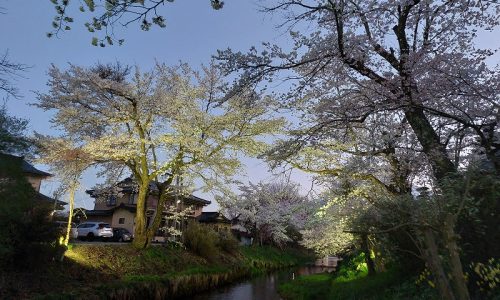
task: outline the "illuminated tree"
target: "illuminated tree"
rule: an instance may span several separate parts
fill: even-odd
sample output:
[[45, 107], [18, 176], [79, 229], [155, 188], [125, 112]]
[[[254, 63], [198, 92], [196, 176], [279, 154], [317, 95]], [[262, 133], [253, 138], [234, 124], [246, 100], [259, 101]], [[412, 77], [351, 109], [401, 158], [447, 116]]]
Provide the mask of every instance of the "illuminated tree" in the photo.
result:
[[372, 207], [370, 201], [377, 198], [377, 194], [385, 192], [369, 182], [353, 179], [346, 175], [341, 178], [342, 180], [337, 177], [329, 177], [325, 176], [318, 179], [325, 190], [315, 200], [316, 208], [309, 216], [303, 231], [301, 231], [304, 239], [300, 242], [306, 247], [312, 249], [318, 254], [323, 256], [336, 255], [341, 255], [348, 252], [357, 244], [357, 237], [351, 232], [354, 228], [367, 230], [373, 226], [368, 222], [358, 223], [358, 219], [362, 216]]
[[71, 230], [72, 219], [75, 206], [75, 193], [79, 186], [82, 174], [85, 170], [92, 166], [93, 162], [91, 156], [85, 152], [85, 145], [79, 146], [75, 145], [71, 140], [62, 138], [53, 138], [45, 136], [36, 133], [35, 140], [40, 157], [39, 162], [49, 165], [52, 171], [57, 174], [60, 180], [59, 193], [69, 192], [69, 203], [68, 222], [65, 236], [62, 242], [63, 245], [67, 246], [69, 242]]
[[162, 213], [158, 209], [150, 225], [146, 221], [146, 199], [150, 182], [154, 182], [160, 194], [158, 207], [165, 207], [168, 196], [177, 191], [173, 188], [174, 179], [181, 177], [186, 187], [196, 178], [202, 179], [207, 190], [215, 191], [240, 168], [239, 154], [256, 155], [265, 148], [265, 144], [255, 138], [261, 135], [278, 131], [283, 121], [266, 115], [271, 100], [250, 91], [235, 93], [226, 93], [220, 72], [213, 67], [203, 67], [201, 72], [196, 72], [184, 64], [176, 67], [157, 65], [152, 72], [141, 73], [136, 67], [134, 74], [130, 76], [130, 68], [117, 65], [100, 65], [90, 68], [84, 68], [71, 65], [66, 72], [54, 67], [49, 70], [49, 93], [39, 95], [38, 106], [46, 110], [56, 110], [52, 122], [57, 125], [74, 141], [78, 141], [95, 162], [104, 166], [125, 167], [131, 172], [138, 185], [138, 194], [134, 246], [140, 248], [147, 247], [161, 223]]

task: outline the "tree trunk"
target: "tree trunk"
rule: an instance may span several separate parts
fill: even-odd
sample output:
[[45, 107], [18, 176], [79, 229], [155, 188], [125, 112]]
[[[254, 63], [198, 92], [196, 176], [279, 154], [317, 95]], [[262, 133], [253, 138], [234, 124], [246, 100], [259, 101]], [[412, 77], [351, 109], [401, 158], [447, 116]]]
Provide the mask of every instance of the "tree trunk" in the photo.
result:
[[147, 229], [146, 235], [147, 235], [148, 240], [152, 240], [158, 230], [162, 220], [163, 215], [163, 211], [164, 211], [167, 198], [167, 192], [166, 187], [159, 187], [159, 192], [160, 192], [154, 217], [152, 222]]
[[470, 298], [459, 254], [459, 250], [457, 245], [456, 236], [454, 230], [456, 219], [452, 214], [447, 214], [445, 218], [445, 222], [443, 227], [443, 231], [445, 246], [448, 252], [450, 261], [450, 267], [452, 278], [452, 283], [454, 288], [455, 294], [457, 299], [462, 300], [469, 300]]
[[368, 276], [372, 276], [376, 273], [375, 269], [375, 265], [373, 260], [371, 257], [371, 255], [368, 242], [368, 235], [366, 234], [362, 234], [362, 238], [361, 236], [362, 242], [361, 247], [365, 257], [365, 261], [367, 265], [368, 272]]
[[143, 184], [139, 186], [139, 191], [137, 199], [136, 214], [135, 218], [134, 239], [132, 243], [135, 248], [139, 249], [143, 249], [149, 246], [150, 242], [151, 242], [148, 238], [147, 234], [146, 213], [146, 207], [147, 203], [146, 202], [148, 191], [148, 182], [147, 184]]
[[430, 228], [426, 228], [422, 231], [425, 247], [424, 255], [428, 266], [435, 279], [437, 288], [440, 295], [441, 299], [446, 300], [455, 300], [454, 295], [450, 287], [449, 282], [443, 267], [443, 263], [439, 255], [438, 248], [436, 243], [434, 234]]
[[497, 148], [493, 149], [486, 149], [486, 151], [485, 152], [487, 157], [491, 162], [493, 166], [496, 173], [496, 174], [500, 174], [500, 156], [499, 152], [500, 150]]
[[420, 143], [427, 158], [430, 162], [432, 166], [434, 175], [439, 182], [450, 173], [456, 173], [456, 168], [448, 156], [445, 146], [441, 144], [440, 139], [421, 108], [410, 107], [409, 109], [405, 110], [405, 115], [412, 129]]
[[69, 242], [71, 232], [72, 216], [73, 218], [74, 202], [76, 186], [72, 186], [69, 192], [69, 208], [68, 221], [65, 239], [64, 240], [64, 245], [67, 246]]
[[[448, 175], [456, 173], [456, 167], [448, 156], [444, 145], [440, 142], [439, 137], [425, 115], [422, 109], [413, 107], [405, 111], [405, 115], [407, 118], [422, 147], [424, 152], [431, 163], [436, 178], [439, 182]], [[452, 274], [453, 289], [458, 300], [465, 300], [470, 298], [468, 292], [459, 255], [458, 247], [456, 243], [456, 235], [454, 231], [454, 217], [448, 213], [444, 218], [444, 227], [441, 229], [445, 238], [446, 253], [450, 263], [450, 267]], [[428, 258], [429, 268], [434, 269], [433, 273], [436, 279], [441, 296], [445, 299], [453, 299], [448, 297], [453, 297], [441, 260], [438, 255], [438, 250], [433, 233], [427, 228], [424, 232], [424, 238], [428, 252]]]

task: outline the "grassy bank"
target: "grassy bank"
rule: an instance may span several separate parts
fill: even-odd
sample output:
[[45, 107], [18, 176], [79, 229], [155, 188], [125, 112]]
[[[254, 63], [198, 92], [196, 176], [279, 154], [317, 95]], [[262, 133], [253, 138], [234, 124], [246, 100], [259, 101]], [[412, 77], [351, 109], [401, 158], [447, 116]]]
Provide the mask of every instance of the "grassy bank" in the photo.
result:
[[54, 262], [42, 268], [28, 272], [16, 272], [2, 275], [0, 283], [0, 298], [76, 299], [98, 299], [102, 298], [115, 299], [156, 299], [174, 296], [181, 296], [233, 282], [263, 272], [300, 264], [310, 259], [298, 250], [281, 250], [265, 247], [245, 247], [232, 254], [222, 252], [208, 260], [193, 254], [183, 249], [155, 246], [139, 252], [128, 245], [73, 245], [66, 253], [63, 263]]
[[341, 267], [338, 272], [331, 274], [318, 274], [300, 277], [293, 281], [282, 284], [279, 288], [280, 294], [286, 299], [292, 300], [319, 299], [371, 299], [375, 300], [404, 299], [437, 299], [436, 292], [429, 287], [422, 285], [417, 285], [414, 278], [409, 277], [402, 271], [396, 269], [392, 269], [372, 276], [368, 276], [366, 266], [359, 257], [353, 261], [346, 262]]

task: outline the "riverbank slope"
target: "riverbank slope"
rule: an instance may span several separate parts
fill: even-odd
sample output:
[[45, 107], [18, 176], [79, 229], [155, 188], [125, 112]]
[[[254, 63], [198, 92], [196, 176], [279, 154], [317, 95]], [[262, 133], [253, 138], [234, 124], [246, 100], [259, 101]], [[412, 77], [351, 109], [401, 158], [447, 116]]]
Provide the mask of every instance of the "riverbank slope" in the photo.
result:
[[278, 289], [280, 295], [287, 300], [302, 300], [311, 299], [334, 300], [364, 299], [377, 300], [394, 300], [419, 299], [426, 300], [439, 299], [435, 290], [425, 283], [417, 284], [415, 278], [394, 267], [383, 272], [377, 273], [372, 276], [368, 276], [368, 271], [362, 254], [349, 258], [342, 262], [338, 271], [331, 274], [325, 273], [298, 277], [296, 280], [291, 281], [281, 284]]
[[272, 270], [302, 264], [311, 259], [302, 252], [294, 249], [281, 250], [269, 247], [242, 247], [233, 253], [219, 252], [217, 256], [206, 259], [180, 248], [168, 248], [161, 246], [154, 246], [140, 252], [129, 245], [81, 245], [75, 244], [66, 251], [63, 263], [53, 262], [41, 268], [27, 272], [14, 272], [10, 274], [3, 274], [0, 283], [0, 298], [76, 299], [98, 299], [102, 298], [115, 299], [159, 299], [174, 296], [184, 296], [233, 282], [243, 278]]

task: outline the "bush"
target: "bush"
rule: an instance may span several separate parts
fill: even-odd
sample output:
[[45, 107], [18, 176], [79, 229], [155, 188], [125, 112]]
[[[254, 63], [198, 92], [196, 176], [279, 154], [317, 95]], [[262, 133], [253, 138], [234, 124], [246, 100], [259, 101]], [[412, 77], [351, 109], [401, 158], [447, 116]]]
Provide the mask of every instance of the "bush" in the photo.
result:
[[184, 234], [184, 243], [187, 249], [196, 254], [207, 259], [212, 259], [216, 257], [218, 252], [217, 246], [218, 240], [217, 233], [211, 229], [206, 226], [201, 225], [197, 222], [190, 222]]
[[359, 278], [365, 277], [368, 273], [367, 267], [366, 265], [364, 253], [361, 252], [357, 253], [353, 253], [349, 256], [344, 258], [344, 259], [340, 264], [339, 268], [335, 275], [336, 280], [340, 282], [345, 281], [350, 281]]
[[233, 235], [229, 232], [225, 231], [220, 231], [219, 234], [218, 238], [219, 238], [217, 245], [220, 249], [228, 253], [233, 254], [237, 252], [239, 248], [239, 243]]

